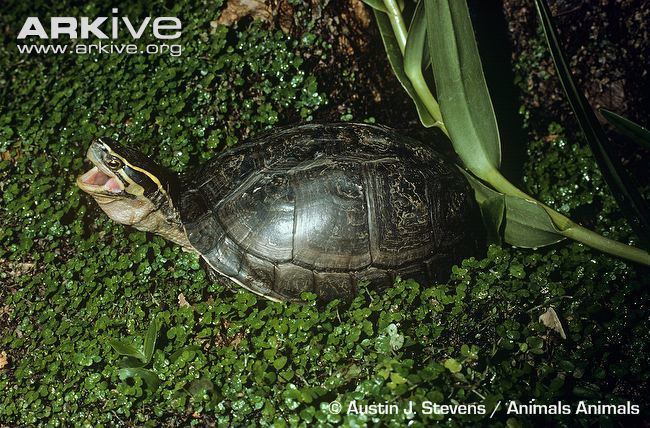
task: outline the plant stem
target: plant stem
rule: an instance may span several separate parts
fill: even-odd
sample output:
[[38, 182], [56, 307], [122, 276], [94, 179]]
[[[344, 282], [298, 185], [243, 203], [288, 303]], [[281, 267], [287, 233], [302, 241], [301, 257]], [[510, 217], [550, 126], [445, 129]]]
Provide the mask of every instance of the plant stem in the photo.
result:
[[570, 228], [563, 232], [564, 236], [606, 253], [616, 256], [642, 264], [646, 266], [650, 266], [650, 254], [644, 250], [609, 239], [581, 226], [576, 224], [575, 227]]
[[650, 267], [650, 253], [638, 248], [615, 241], [598, 234], [572, 221], [572, 220], [548, 206], [538, 201], [516, 187], [511, 183], [498, 171], [494, 170], [489, 176], [488, 182], [497, 190], [502, 193], [523, 198], [542, 206], [551, 218], [553, 222], [558, 228], [560, 233], [564, 236], [606, 253], [627, 259]]
[[391, 23], [392, 28], [401, 51], [403, 56], [405, 48], [407, 36], [408, 33], [399, 7], [395, 0], [384, 0], [384, 4], [388, 13], [387, 14]]
[[[437, 101], [431, 92], [428, 85], [425, 80], [422, 71], [422, 66], [421, 61], [417, 61], [417, 64], [410, 65], [405, 63], [405, 72], [420, 99], [436, 122], [433, 126], [437, 126], [448, 136], [448, 132], [444, 125], [439, 105]], [[384, 4], [386, 8], [391, 25], [402, 54], [404, 55], [408, 33], [406, 26], [399, 7], [395, 0], [384, 0]]]
[[414, 72], [407, 69], [405, 71], [415, 90], [423, 103], [435, 121], [434, 125], [442, 130], [447, 137], [449, 137], [449, 133], [444, 124], [439, 105], [430, 90], [424, 79], [421, 68]]

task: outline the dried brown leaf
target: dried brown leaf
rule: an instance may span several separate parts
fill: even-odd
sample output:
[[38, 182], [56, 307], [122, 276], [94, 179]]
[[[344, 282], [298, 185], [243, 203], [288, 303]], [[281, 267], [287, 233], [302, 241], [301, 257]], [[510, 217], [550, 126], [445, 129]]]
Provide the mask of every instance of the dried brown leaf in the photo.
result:
[[273, 14], [269, 5], [263, 0], [229, 0], [224, 10], [216, 21], [211, 22], [212, 26], [222, 25], [231, 26], [242, 18], [249, 16], [253, 18], [268, 22], [272, 22]]
[[546, 312], [539, 316], [539, 322], [551, 329], [555, 331], [560, 335], [562, 339], [566, 339], [566, 335], [560, 320], [555, 310], [551, 307], [549, 307]]
[[183, 293], [180, 293], [178, 296], [178, 303], [180, 307], [189, 307], [191, 306], [187, 301]]
[[0, 352], [0, 370], [8, 366], [9, 364], [9, 360], [7, 355], [5, 351], [1, 351], [3, 352]]

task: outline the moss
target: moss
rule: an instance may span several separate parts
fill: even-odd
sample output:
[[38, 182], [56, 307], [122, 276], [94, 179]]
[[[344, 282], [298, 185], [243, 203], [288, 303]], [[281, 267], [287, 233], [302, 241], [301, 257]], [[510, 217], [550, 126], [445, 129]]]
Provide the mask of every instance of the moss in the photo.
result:
[[[74, 177], [83, 171], [84, 152], [92, 138], [108, 135], [133, 142], [165, 164], [179, 171], [268, 126], [308, 118], [328, 102], [304, 61], [319, 37], [290, 38], [257, 22], [238, 29], [212, 29], [208, 23], [218, 15], [220, 1], [199, 9], [184, 2], [170, 9], [154, 5], [150, 15], [178, 15], [185, 24], [182, 40], [184, 56], [20, 56], [11, 32], [29, 15], [95, 16], [102, 10], [95, 6], [47, 8], [15, 2], [0, 19], [0, 27], [9, 26], [0, 57], [3, 85], [0, 112], [0, 324], [0, 350], [8, 354], [9, 364], [0, 370], [0, 423], [11, 425], [74, 425], [242, 424], [257, 420], [263, 425], [339, 424], [357, 426], [380, 419], [376, 416], [332, 414], [327, 408], [330, 401], [399, 404], [429, 400], [441, 403], [485, 403], [489, 413], [498, 400], [576, 401], [584, 397], [609, 402], [630, 400], [647, 405], [648, 361], [647, 273], [616, 259], [594, 253], [577, 244], [563, 244], [538, 252], [492, 247], [484, 260], [468, 259], [454, 269], [450, 282], [426, 287], [404, 280], [383, 295], [365, 289], [348, 307], [335, 301], [320, 311], [314, 305], [274, 304], [241, 290], [233, 292], [209, 281], [196, 258], [159, 238], [113, 224], [74, 185]], [[529, 186], [546, 201], [565, 210], [577, 210], [598, 199], [605, 208], [596, 225], [606, 233], [625, 240], [630, 234], [613, 216], [611, 198], [601, 191], [593, 163], [583, 150], [564, 150], [560, 134], [552, 145], [531, 146], [531, 154], [544, 153], [528, 167]], [[135, 364], [124, 360], [110, 344], [117, 340], [141, 347], [148, 325], [155, 317], [161, 324], [152, 358], [145, 365], [160, 381], [154, 388], [143, 374], [130, 376], [121, 368]], [[558, 311], [568, 338], [564, 341], [537, 321], [550, 304]], [[384, 425], [400, 426], [413, 416], [402, 413], [381, 417]], [[445, 421], [451, 426], [486, 420], [481, 416], [455, 416]], [[499, 411], [493, 423], [532, 423]], [[125, 15], [142, 16], [138, 5], [123, 4], [119, 10]], [[416, 425], [426, 425], [443, 417], [419, 413]], [[179, 304], [181, 292], [189, 305]]]

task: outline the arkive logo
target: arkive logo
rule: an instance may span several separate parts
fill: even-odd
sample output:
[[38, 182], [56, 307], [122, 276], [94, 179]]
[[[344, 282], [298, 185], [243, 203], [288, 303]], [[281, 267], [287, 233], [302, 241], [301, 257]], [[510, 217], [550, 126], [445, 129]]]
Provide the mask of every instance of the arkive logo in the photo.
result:
[[[112, 8], [113, 16], [85, 17], [60, 16], [42, 20], [37, 17], [28, 17], [23, 24], [18, 36], [17, 48], [21, 54], [51, 55], [72, 54], [78, 55], [103, 54], [132, 55], [143, 54], [161, 54], [166, 53], [172, 56], [179, 56], [183, 53], [181, 44], [167, 42], [181, 37], [182, 25], [178, 18], [169, 16], [155, 17], [150, 16], [133, 20], [126, 16], [118, 16], [119, 9]], [[155, 42], [146, 44], [135, 43], [145, 35], [152, 36], [143, 38]], [[43, 40], [52, 40], [57, 42], [43, 42]]]
[[[165, 40], [178, 39], [181, 35], [182, 25], [180, 20], [175, 17], [148, 17], [143, 18], [141, 22], [132, 22], [130, 18], [124, 16], [120, 17], [116, 16], [110, 17], [101, 16], [93, 19], [86, 17], [50, 17], [49, 22], [49, 35], [46, 28], [38, 17], [28, 17], [24, 23], [16, 39], [24, 39], [28, 37], [38, 37], [42, 39], [57, 39], [63, 36], [67, 36], [71, 39], [88, 39], [92, 37], [99, 39], [117, 39], [123, 36], [127, 35], [136, 40], [141, 38], [148, 28], [156, 39]], [[117, 14], [119, 9], [113, 8], [112, 13]]]

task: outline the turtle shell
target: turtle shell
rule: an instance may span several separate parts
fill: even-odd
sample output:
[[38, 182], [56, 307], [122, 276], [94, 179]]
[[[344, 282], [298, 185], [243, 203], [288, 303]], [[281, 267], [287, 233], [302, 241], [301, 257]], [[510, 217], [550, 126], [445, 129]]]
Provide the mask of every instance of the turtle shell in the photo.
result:
[[476, 253], [481, 248], [484, 234], [478, 208], [469, 185], [453, 163], [445, 159], [429, 146], [384, 127], [346, 123], [342, 124], [311, 124], [273, 130], [219, 155], [186, 177], [186, 188], [180, 198], [181, 219], [190, 242], [215, 272], [240, 286], [272, 300], [297, 300], [304, 291], [314, 292], [321, 300], [346, 299], [355, 294], [360, 281], [368, 281], [375, 286], [390, 286], [397, 275], [430, 282], [446, 279], [452, 264]]

